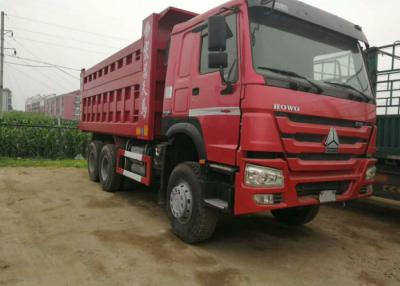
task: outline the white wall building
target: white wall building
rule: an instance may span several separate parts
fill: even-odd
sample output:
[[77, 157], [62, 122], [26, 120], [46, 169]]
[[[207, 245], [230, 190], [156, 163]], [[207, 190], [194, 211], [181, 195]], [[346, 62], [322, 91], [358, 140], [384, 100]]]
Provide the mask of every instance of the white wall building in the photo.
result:
[[3, 89], [2, 106], [2, 111], [5, 112], [11, 111], [13, 110], [12, 105], [12, 91], [10, 89], [6, 88]]

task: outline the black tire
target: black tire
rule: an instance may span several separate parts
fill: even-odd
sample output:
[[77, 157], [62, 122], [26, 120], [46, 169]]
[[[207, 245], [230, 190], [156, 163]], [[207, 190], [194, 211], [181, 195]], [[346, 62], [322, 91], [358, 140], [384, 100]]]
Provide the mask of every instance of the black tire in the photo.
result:
[[[167, 191], [167, 211], [171, 224], [173, 233], [185, 242], [193, 244], [209, 239], [213, 234], [215, 230], [219, 216], [217, 211], [205, 206], [203, 202], [203, 191], [202, 186], [200, 183], [201, 173], [199, 164], [194, 162], [184, 162], [174, 168], [169, 179]], [[184, 184], [190, 188], [192, 201], [191, 214], [185, 222], [175, 216], [171, 208], [171, 196], [173, 189], [178, 187], [183, 184]]]
[[104, 191], [110, 192], [114, 192], [118, 191], [121, 185], [122, 180], [122, 176], [116, 173], [116, 148], [114, 144], [108, 144], [104, 145], [100, 153], [99, 162], [99, 174], [100, 182]]
[[100, 141], [95, 140], [95, 141], [90, 142], [89, 146], [88, 144], [87, 165], [89, 177], [91, 181], [98, 182], [99, 180], [99, 156], [102, 148], [104, 144]]
[[306, 224], [310, 222], [315, 218], [319, 211], [319, 205], [312, 205], [310, 206], [297, 207], [275, 210], [271, 211], [276, 220], [281, 223], [291, 226], [300, 226]]

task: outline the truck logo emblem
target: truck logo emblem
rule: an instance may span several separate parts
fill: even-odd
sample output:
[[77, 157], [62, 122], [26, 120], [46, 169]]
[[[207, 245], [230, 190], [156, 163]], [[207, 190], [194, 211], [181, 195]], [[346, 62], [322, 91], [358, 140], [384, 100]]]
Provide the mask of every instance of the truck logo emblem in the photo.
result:
[[338, 151], [339, 146], [340, 142], [335, 128], [331, 128], [327, 137], [324, 144], [326, 148], [326, 153], [337, 153]]
[[274, 110], [281, 111], [287, 111], [296, 112], [300, 112], [300, 107], [298, 106], [289, 105], [281, 104], [274, 104], [273, 107]]

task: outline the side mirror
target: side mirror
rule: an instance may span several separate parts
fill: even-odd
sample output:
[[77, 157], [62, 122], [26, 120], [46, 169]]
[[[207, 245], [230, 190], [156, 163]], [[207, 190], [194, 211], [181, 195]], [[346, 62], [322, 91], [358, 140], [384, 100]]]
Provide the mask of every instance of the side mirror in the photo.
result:
[[222, 81], [226, 84], [226, 88], [220, 92], [224, 95], [233, 93], [233, 86], [231, 82], [225, 78], [224, 69], [228, 67], [228, 55], [226, 51], [226, 47], [228, 35], [227, 30], [227, 24], [224, 16], [217, 15], [211, 16], [208, 20], [208, 64], [209, 68], [214, 69], [219, 69], [219, 71]]
[[213, 68], [222, 69], [226, 68], [228, 65], [226, 49], [227, 35], [227, 26], [226, 21], [224, 16], [218, 15], [214, 15], [216, 16], [211, 16], [208, 20], [208, 49], [209, 53], [208, 58], [208, 64], [209, 68]]
[[219, 52], [226, 51], [227, 33], [227, 26], [226, 21], [224, 16], [218, 15], [214, 15], [216, 16], [211, 16], [208, 20], [208, 51], [211, 52]]
[[368, 74], [372, 84], [372, 88], [375, 93], [376, 91], [377, 82], [378, 62], [378, 57], [379, 49], [375, 47], [371, 47], [365, 51], [366, 59]]
[[208, 56], [208, 64], [209, 68], [214, 69], [225, 69], [228, 65], [228, 56], [226, 52], [216, 52], [212, 53], [209, 53]]

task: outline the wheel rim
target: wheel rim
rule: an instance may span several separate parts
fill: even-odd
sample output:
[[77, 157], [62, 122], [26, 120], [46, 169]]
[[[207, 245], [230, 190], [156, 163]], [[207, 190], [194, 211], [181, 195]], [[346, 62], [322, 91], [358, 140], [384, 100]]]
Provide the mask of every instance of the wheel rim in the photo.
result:
[[107, 157], [105, 155], [102, 159], [101, 166], [101, 176], [104, 182], [105, 181], [106, 181], [108, 177], [109, 169], [109, 161]]
[[190, 219], [192, 212], [192, 204], [193, 206], [192, 194], [189, 185], [185, 182], [181, 182], [172, 189], [170, 197], [170, 208], [173, 215], [179, 222], [183, 223], [187, 223]]
[[93, 173], [95, 169], [95, 156], [93, 151], [89, 153], [89, 163], [88, 161], [89, 170], [92, 174]]

